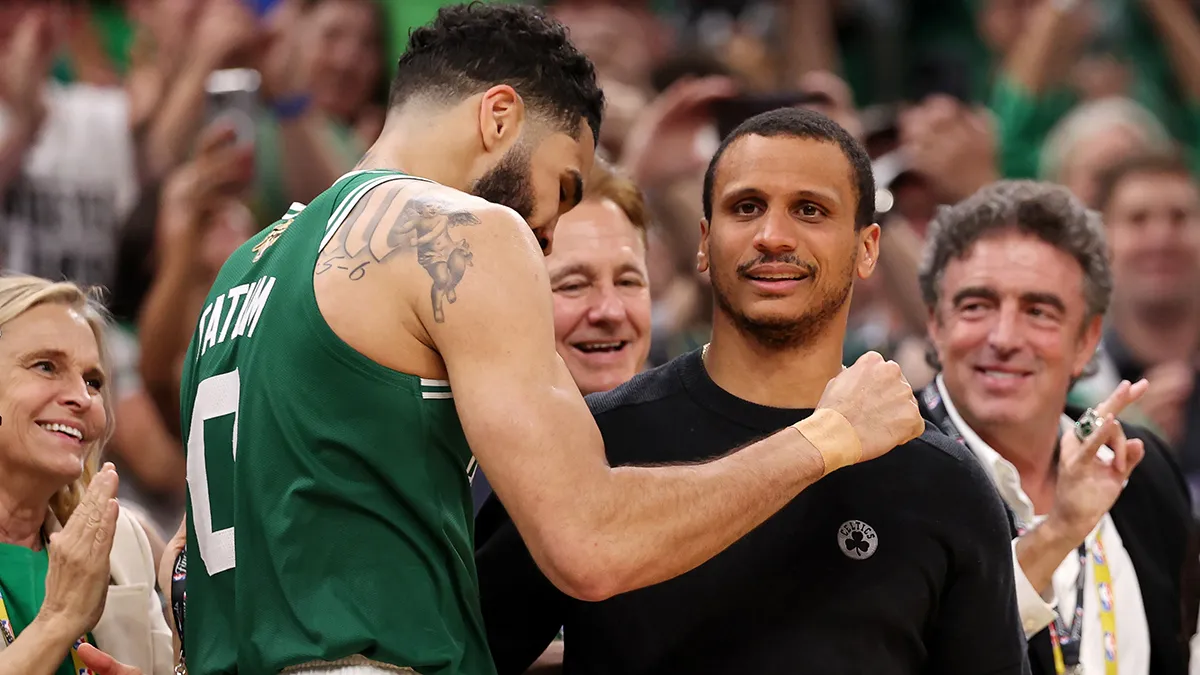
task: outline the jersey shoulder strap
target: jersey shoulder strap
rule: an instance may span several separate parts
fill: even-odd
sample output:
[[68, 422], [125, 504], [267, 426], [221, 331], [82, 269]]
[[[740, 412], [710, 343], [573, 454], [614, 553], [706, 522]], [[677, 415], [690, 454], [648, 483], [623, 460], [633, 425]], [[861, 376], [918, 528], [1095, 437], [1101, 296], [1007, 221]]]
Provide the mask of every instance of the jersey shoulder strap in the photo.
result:
[[401, 180], [413, 180], [430, 183], [435, 183], [428, 179], [388, 170], [364, 171], [347, 173], [334, 186], [349, 178], [351, 183], [355, 183], [344, 197], [339, 198], [325, 226], [325, 233], [320, 242], [318, 250], [323, 250], [328, 243], [335, 235], [359, 201], [363, 198], [373, 189], [386, 183]]

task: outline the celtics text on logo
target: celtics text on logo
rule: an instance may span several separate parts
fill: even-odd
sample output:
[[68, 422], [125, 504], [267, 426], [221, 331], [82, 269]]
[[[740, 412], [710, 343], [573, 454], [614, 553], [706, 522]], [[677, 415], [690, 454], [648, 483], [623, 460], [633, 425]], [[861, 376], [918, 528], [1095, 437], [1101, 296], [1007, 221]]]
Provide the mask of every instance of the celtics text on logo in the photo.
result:
[[878, 547], [878, 539], [877, 534], [871, 526], [860, 520], [850, 520], [845, 522], [839, 527], [837, 537], [839, 547], [845, 555], [853, 559], [860, 560], [866, 559], [872, 556]]

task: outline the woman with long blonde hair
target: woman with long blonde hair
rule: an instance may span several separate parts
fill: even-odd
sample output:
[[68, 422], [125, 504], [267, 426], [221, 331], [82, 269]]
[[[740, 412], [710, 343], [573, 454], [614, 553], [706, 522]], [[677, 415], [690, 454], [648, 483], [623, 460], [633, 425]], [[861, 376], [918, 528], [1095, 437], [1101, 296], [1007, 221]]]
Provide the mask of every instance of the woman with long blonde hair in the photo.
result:
[[[171, 637], [155, 591], [154, 563], [147, 535], [137, 520], [120, 509], [115, 499], [118, 478], [110, 465], [100, 466], [101, 452], [113, 429], [111, 406], [106, 393], [107, 360], [104, 353], [105, 310], [76, 284], [10, 275], [0, 277], [0, 674], [45, 675], [87, 672], [140, 672], [150, 675], [164, 675], [172, 671]], [[131, 667], [118, 671], [96, 665], [110, 660], [96, 646]]]

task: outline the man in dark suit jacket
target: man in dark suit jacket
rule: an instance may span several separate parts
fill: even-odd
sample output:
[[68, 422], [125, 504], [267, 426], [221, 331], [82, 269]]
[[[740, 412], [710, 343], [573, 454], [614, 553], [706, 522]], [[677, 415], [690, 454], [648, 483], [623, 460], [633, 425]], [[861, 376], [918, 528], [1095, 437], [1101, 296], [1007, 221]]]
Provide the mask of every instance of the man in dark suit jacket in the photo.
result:
[[1190, 498], [1178, 467], [1164, 443], [1147, 430], [1115, 421], [1115, 416], [1144, 393], [1147, 382], [1124, 383], [1094, 411], [1066, 409], [1067, 392], [1095, 354], [1112, 285], [1100, 222], [1063, 188], [1025, 181], [997, 182], [939, 215], [930, 228], [920, 278], [939, 375], [919, 396], [924, 416], [971, 450], [990, 475], [1015, 518], [1013, 560], [1020, 611], [1033, 673], [1110, 672], [1114, 667], [1123, 675], [1187, 675], [1189, 637], [1196, 628], [1196, 615], [1183, 616], [1184, 568], [1194, 568]]

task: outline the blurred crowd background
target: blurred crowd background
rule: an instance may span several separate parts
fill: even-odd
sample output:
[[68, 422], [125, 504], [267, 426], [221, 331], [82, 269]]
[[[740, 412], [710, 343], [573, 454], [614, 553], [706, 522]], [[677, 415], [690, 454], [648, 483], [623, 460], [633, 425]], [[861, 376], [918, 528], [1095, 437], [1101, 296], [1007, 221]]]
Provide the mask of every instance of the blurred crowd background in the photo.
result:
[[[881, 270], [856, 289], [846, 363], [873, 348], [900, 362], [915, 389], [933, 376], [926, 362], [926, 314], [915, 277], [925, 229], [939, 205], [953, 203], [997, 178], [1038, 178], [1062, 183], [1106, 218], [1116, 291], [1095, 372], [1075, 385], [1074, 402], [1091, 404], [1121, 380], [1147, 375], [1152, 388], [1131, 416], [1171, 441], [1190, 480], [1200, 483], [1200, 197], [1193, 173], [1200, 159], [1200, 3], [1189, 0], [559, 0], [545, 3], [597, 65], [608, 101], [600, 153], [633, 179], [647, 196], [653, 366], [707, 342], [711, 300], [705, 277], [695, 271], [704, 169], [723, 132], [753, 113], [784, 104], [814, 106], [861, 138], [874, 159], [883, 236]], [[443, 0], [75, 0], [0, 1], [0, 256], [6, 269], [101, 286], [114, 317], [116, 433], [108, 454], [120, 467], [125, 502], [138, 504], [168, 537], [182, 514], [186, 474], [178, 424], [178, 371], [203, 298], [226, 255], [253, 234], [282, 216], [293, 202], [305, 203], [353, 167], [382, 127], [389, 77], [411, 27], [430, 21]]]

